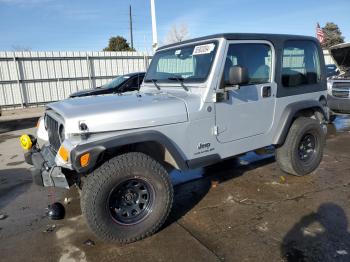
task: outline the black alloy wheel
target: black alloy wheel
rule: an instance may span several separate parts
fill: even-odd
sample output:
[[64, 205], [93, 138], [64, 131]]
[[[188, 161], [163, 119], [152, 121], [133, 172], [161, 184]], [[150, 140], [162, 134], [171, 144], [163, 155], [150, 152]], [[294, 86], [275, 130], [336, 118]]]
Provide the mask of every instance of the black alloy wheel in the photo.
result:
[[137, 178], [129, 179], [121, 183], [114, 188], [111, 192], [108, 201], [108, 207], [111, 216], [114, 221], [121, 224], [127, 225], [131, 225], [136, 224], [140, 222], [148, 216], [150, 212], [152, 212], [151, 206], [154, 199], [154, 190], [149, 182], [143, 179]]
[[317, 142], [315, 136], [314, 136], [311, 134], [305, 134], [302, 138], [299, 144], [298, 150], [298, 154], [301, 161], [307, 162], [312, 161], [313, 158], [316, 154], [316, 144]]

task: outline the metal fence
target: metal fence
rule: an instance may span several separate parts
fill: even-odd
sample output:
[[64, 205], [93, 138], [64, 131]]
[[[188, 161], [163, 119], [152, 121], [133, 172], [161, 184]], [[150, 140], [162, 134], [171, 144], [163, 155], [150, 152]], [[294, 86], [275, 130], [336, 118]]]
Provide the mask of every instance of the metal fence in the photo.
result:
[[149, 53], [133, 52], [0, 52], [0, 106], [5, 107], [22, 107], [42, 104], [63, 99], [67, 97], [71, 93], [80, 90], [87, 89], [102, 85], [119, 75], [146, 70], [150, 62], [151, 57]]
[[325, 50], [323, 51], [325, 60], [325, 64], [335, 64], [334, 60], [333, 59], [329, 53], [328, 50]]

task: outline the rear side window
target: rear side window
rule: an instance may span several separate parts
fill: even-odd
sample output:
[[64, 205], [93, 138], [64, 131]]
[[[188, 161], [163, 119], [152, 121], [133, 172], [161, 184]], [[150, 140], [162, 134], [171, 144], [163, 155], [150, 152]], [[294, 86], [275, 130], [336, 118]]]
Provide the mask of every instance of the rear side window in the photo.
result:
[[246, 43], [242, 44], [230, 44], [228, 50], [225, 63], [224, 71], [225, 83], [228, 83], [229, 77], [229, 71], [231, 67], [237, 65], [245, 67], [248, 71], [249, 77], [249, 81], [248, 85], [266, 83], [270, 82], [271, 77], [272, 55], [272, 51], [270, 46], [266, 44], [254, 43]]
[[292, 41], [286, 41], [283, 52], [282, 77], [282, 83], [284, 87], [296, 87], [300, 86], [316, 84], [320, 82], [320, 63], [318, 54], [318, 50], [314, 42], [308, 41]]

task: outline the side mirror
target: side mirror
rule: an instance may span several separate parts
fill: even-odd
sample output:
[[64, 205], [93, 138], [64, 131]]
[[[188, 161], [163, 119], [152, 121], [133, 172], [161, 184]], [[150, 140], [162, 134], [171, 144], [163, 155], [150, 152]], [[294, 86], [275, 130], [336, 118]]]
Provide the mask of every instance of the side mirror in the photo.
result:
[[232, 85], [241, 85], [249, 83], [249, 76], [248, 69], [245, 67], [240, 66], [236, 65], [238, 66], [234, 66], [229, 69], [229, 84]]

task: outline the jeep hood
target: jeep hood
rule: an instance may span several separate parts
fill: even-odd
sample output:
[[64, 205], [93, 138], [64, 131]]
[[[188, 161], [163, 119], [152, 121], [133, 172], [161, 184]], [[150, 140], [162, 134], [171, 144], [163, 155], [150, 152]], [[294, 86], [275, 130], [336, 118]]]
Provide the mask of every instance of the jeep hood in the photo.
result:
[[141, 128], [179, 123], [188, 121], [187, 109], [185, 104], [182, 99], [170, 95], [165, 93], [152, 93], [142, 94], [130, 93], [122, 95], [109, 95], [85, 97], [71, 99], [67, 99], [62, 101], [49, 104], [48, 108], [53, 110], [61, 116], [64, 120], [66, 133], [81, 133], [79, 126], [81, 122], [85, 123], [88, 128], [88, 132], [92, 133]]
[[336, 45], [330, 48], [330, 53], [337, 65], [342, 71], [349, 71], [350, 67], [350, 43], [346, 43], [342, 44]]

